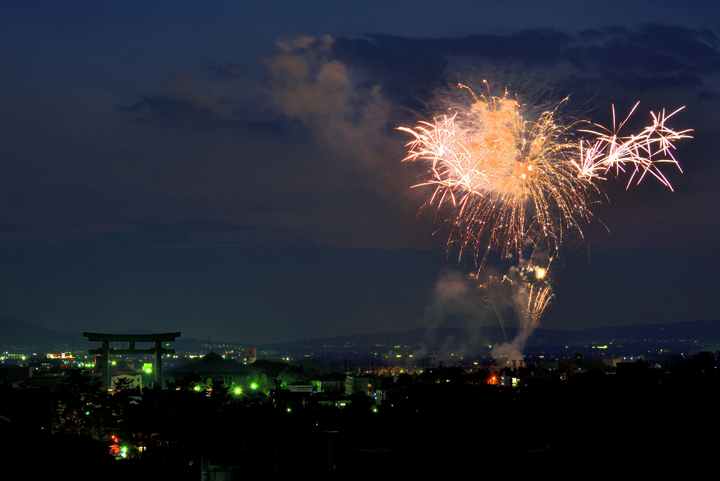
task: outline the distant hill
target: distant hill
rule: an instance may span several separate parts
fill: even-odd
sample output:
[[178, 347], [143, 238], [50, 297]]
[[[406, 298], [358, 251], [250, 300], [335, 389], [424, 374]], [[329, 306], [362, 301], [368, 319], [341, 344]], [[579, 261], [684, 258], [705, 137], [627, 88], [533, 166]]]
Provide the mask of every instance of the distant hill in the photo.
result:
[[[408, 331], [339, 336], [325, 339], [313, 339], [254, 346], [266, 350], [274, 350], [282, 352], [300, 352], [304, 350], [335, 349], [339, 352], [356, 349], [385, 351], [396, 346], [411, 346], [416, 349], [424, 348], [428, 350], [455, 350], [474, 345], [494, 345], [505, 341], [502, 329], [492, 326], [472, 329], [456, 328], [444, 328], [440, 329], [420, 328]], [[602, 343], [666, 341], [680, 342], [693, 341], [705, 345], [720, 345], [720, 320], [690, 321], [667, 324], [620, 326], [571, 331], [537, 329], [527, 342], [526, 348], [536, 348], [542, 346], [573, 346]], [[48, 351], [69, 349], [86, 350], [93, 347], [97, 347], [97, 343], [88, 343], [81, 332], [55, 331], [8, 317], [0, 317], [0, 348], [33, 349]], [[182, 336], [171, 347], [177, 350], [202, 351], [208, 342]], [[117, 334], [152, 334], [153, 330], [131, 329]], [[213, 340], [213, 344], [232, 343], [252, 347], [253, 343], [241, 343], [224, 340]], [[516, 332], [511, 329], [506, 329], [509, 338], [513, 338]]]
[[675, 341], [694, 340], [702, 344], [720, 344], [720, 320], [703, 320], [699, 321], [688, 321], [675, 323], [609, 327], [589, 329], [577, 331], [554, 331], [539, 329], [534, 333], [530, 340], [529, 345], [541, 338], [545, 338], [557, 345], [566, 344], [572, 345], [585, 344], [592, 342], [609, 342], [613, 340], [628, 340], [641, 341], [646, 339]]
[[[56, 331], [8, 317], [0, 317], [0, 350], [18, 349], [45, 352], [61, 351], [74, 349], [79, 350], [86, 350], [100, 347], [98, 343], [89, 343], [81, 332]], [[177, 351], [202, 351], [207, 348], [202, 347], [208, 342], [186, 337], [182, 337], [172, 344], [171, 348]], [[133, 335], [144, 334], [155, 334], [150, 330], [136, 328], [124, 331], [112, 331], [108, 333]], [[93, 328], [89, 327], [85, 332], [97, 332]]]
[[399, 331], [353, 335], [338, 336], [329, 338], [268, 344], [262, 347], [281, 351], [285, 350], [294, 351], [304, 348], [321, 348], [325, 346], [353, 346], [364, 347], [375, 346], [381, 349], [398, 345], [409, 345], [415, 347], [424, 347], [431, 350], [448, 349], [456, 349], [469, 341], [481, 341], [492, 344], [504, 341], [504, 337], [500, 328], [492, 326], [472, 329], [458, 328], [419, 328], [408, 331]]
[[53, 350], [65, 345], [68, 350], [74, 345], [76, 349], [87, 349], [87, 341], [82, 337], [82, 333], [78, 332], [67, 332], [50, 330], [34, 324], [31, 324], [11, 318], [5, 317], [0, 317], [0, 346], [4, 349], [12, 347], [19, 349]]
[[[720, 344], [720, 320], [710, 321], [690, 321], [667, 324], [621, 326], [598, 328], [575, 331], [537, 329], [526, 343], [526, 348], [585, 345], [595, 343], [642, 342], [650, 339], [666, 341], [681, 342], [692, 340], [705, 345]], [[455, 350], [474, 345], [494, 345], [506, 341], [501, 328], [492, 326], [472, 329], [456, 328], [429, 329], [425, 328], [408, 331], [339, 336], [325, 339], [313, 339], [265, 345], [265, 348], [281, 351], [299, 351], [303, 349], [313, 349], [324, 346], [339, 346], [356, 347], [376, 346], [380, 349], [401, 345], [409, 345], [430, 350]], [[505, 329], [510, 340], [516, 336], [516, 329]]]
[[[35, 349], [39, 351], [72, 350], [87, 350], [91, 348], [98, 347], [98, 343], [90, 343], [83, 336], [82, 332], [62, 331], [56, 331], [8, 317], [0, 317], [0, 348], [6, 350], [10, 348], [21, 349]], [[110, 333], [119, 334], [151, 334], [155, 332], [144, 329], [132, 329], [125, 331], [115, 331]], [[191, 340], [193, 346], [197, 345], [199, 341]], [[94, 332], [91, 327], [87, 332]]]

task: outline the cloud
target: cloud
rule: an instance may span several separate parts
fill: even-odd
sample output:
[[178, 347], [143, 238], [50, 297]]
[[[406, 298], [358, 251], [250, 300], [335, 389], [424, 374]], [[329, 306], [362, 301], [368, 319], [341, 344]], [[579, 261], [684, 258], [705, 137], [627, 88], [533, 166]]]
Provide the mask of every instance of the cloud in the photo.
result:
[[[610, 27], [572, 33], [548, 29], [525, 30], [507, 35], [471, 35], [454, 38], [411, 38], [386, 35], [368, 35], [366, 39], [352, 40], [338, 39], [335, 44], [336, 55], [360, 69], [371, 72], [382, 82], [385, 90], [402, 99], [404, 91], [411, 96], [427, 94], [436, 86], [444, 83], [456, 73], [474, 74], [493, 83], [500, 82], [500, 88], [506, 87], [526, 98], [524, 92], [532, 82], [522, 85], [522, 78], [533, 75], [533, 71], [543, 71], [550, 95], [559, 90], [565, 90], [561, 98], [571, 92], [575, 96], [617, 93], [617, 88], [634, 90], [687, 88], [692, 90], [707, 87], [707, 76], [720, 72], [720, 42], [712, 31], [671, 25], [647, 24], [636, 28]], [[410, 97], [402, 101], [411, 103]], [[464, 83], [473, 82], [467, 78]]]
[[[356, 65], [348, 65], [335, 57], [335, 40], [327, 37], [303, 37], [293, 40], [278, 42], [278, 53], [265, 61], [269, 72], [269, 99], [273, 106], [287, 119], [302, 125], [304, 137], [317, 160], [314, 173], [326, 181], [331, 191], [342, 187], [342, 182], [351, 182], [345, 189], [366, 198], [365, 206], [370, 207], [375, 203], [384, 204], [385, 214], [392, 212], [405, 219], [411, 219], [418, 206], [412, 203], [413, 170], [399, 161], [404, 157], [403, 136], [394, 129], [399, 125], [404, 112], [385, 95], [381, 79], [369, 80]], [[412, 236], [411, 229], [394, 229], [393, 238]], [[380, 225], [376, 223], [370, 228], [379, 230]], [[382, 238], [387, 236], [376, 231]]]
[[372, 142], [371, 134], [378, 135], [390, 118], [389, 107], [382, 95], [380, 85], [363, 85], [358, 83], [347, 65], [332, 57], [332, 39], [328, 37], [317, 38], [302, 37], [293, 41], [278, 42], [279, 53], [265, 60], [270, 73], [270, 100], [285, 116], [305, 122], [318, 134], [342, 144], [346, 140], [356, 139], [360, 135], [366, 135], [365, 142]]

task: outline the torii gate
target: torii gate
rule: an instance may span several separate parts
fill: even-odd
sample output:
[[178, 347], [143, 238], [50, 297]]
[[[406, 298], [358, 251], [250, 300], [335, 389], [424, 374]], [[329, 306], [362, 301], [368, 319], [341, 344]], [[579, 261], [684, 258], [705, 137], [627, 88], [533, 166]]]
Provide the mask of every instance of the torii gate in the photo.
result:
[[[160, 347], [162, 342], [175, 341], [181, 334], [181, 332], [157, 334], [126, 335], [120, 334], [104, 334], [83, 332], [83, 336], [87, 338], [91, 342], [102, 342], [102, 347], [98, 349], [91, 349], [88, 351], [89, 355], [95, 354], [100, 356], [101, 372], [101, 378], [105, 389], [110, 389], [110, 371], [109, 354], [154, 354], [154, 365], [155, 385], [160, 385], [163, 389], [162, 380], [162, 354], [175, 354], [174, 350]], [[155, 347], [147, 349], [136, 349], [134, 345], [138, 342], [153, 342]], [[128, 343], [128, 349], [120, 349], [110, 348], [109, 343], [116, 342]]]

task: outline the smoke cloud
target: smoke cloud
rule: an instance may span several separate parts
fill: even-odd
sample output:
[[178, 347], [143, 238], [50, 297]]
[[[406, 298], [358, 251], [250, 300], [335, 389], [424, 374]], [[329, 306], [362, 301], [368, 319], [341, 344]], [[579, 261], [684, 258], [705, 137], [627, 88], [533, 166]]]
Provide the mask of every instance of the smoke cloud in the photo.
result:
[[[409, 188], [413, 183], [413, 169], [399, 161], [405, 156], [403, 135], [394, 128], [400, 124], [403, 111], [394, 103], [387, 100], [382, 86], [375, 77], [364, 75], [363, 70], [336, 58], [334, 38], [328, 36], [318, 37], [303, 37], [277, 42], [278, 52], [265, 61], [269, 74], [267, 94], [270, 103], [282, 117], [289, 120], [294, 131], [312, 152], [312, 166], [308, 166], [307, 173], [314, 183], [322, 182], [327, 194], [337, 201], [320, 206], [334, 217], [342, 217], [343, 229], [337, 229], [336, 236], [343, 232], [347, 237], [341, 245], [352, 247], [394, 248], [411, 246], [425, 248], [436, 242], [428, 239], [425, 228], [418, 223], [410, 224], [419, 206], [411, 201], [416, 192]], [[384, 209], [385, 224], [378, 224], [377, 209]], [[355, 209], [340, 215], [344, 207], [343, 199]], [[392, 225], [393, 219], [403, 223], [402, 229]], [[355, 208], [360, 203], [366, 206], [365, 210]]]
[[[426, 310], [423, 324], [429, 328], [432, 334], [435, 330], [457, 327], [465, 328], [463, 339], [458, 339], [451, 335], [447, 335], [442, 344], [435, 352], [438, 360], [451, 361], [458, 361], [459, 357], [476, 354], [481, 346], [485, 342], [481, 337], [480, 332], [477, 328], [488, 324], [490, 317], [481, 291], [477, 290], [477, 283], [456, 270], [446, 270], [440, 274], [434, 290], [432, 303]], [[423, 347], [423, 353], [427, 348]]]
[[[394, 151], [400, 151], [396, 136], [389, 138], [388, 127], [395, 124], [392, 120], [392, 107], [385, 99], [380, 85], [365, 82], [345, 64], [332, 57], [334, 41], [330, 36], [318, 37], [302, 37], [292, 40], [276, 42], [280, 53], [266, 61], [271, 77], [270, 99], [286, 117], [301, 121], [321, 143], [332, 150], [337, 160], [373, 168], [376, 172], [398, 164], [401, 157], [392, 155]], [[408, 190], [406, 183], [402, 190]], [[379, 185], [378, 191], [385, 190]]]

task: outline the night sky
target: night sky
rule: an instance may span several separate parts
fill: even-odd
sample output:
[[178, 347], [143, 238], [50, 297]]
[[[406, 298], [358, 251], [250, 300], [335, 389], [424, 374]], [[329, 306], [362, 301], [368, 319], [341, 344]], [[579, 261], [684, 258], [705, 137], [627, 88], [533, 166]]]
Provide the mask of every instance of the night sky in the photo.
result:
[[[463, 274], [473, 271], [472, 262], [459, 262], [456, 249], [446, 253], [447, 225], [432, 209], [418, 215], [425, 193], [411, 187], [421, 176], [420, 166], [402, 163], [408, 136], [394, 128], [433, 118], [459, 81], [479, 90], [486, 78], [494, 94], [516, 93], [529, 110], [571, 98], [563, 113], [610, 126], [612, 103], [622, 117], [640, 100], [627, 132], [647, 125], [650, 110], [686, 108], [669, 123], [676, 129], [694, 128], [694, 139], [679, 142], [676, 155], [685, 173], [666, 168], [674, 193], [651, 179], [625, 190], [627, 180], [607, 180], [583, 238], [570, 234], [551, 270], [556, 297], [542, 321], [545, 328], [568, 329], [720, 318], [717, 277], [720, 270], [720, 165], [716, 141], [720, 136], [720, 20], [714, 3], [663, 1], [582, 3], [554, 2], [551, 9], [529, 1], [501, 2], [372, 1], [170, 2], [3, 2], [0, 9], [0, 315], [59, 330], [111, 331], [135, 328], [182, 332], [184, 336], [258, 343], [437, 326], [492, 325], [495, 321], [476, 292], [463, 285]], [[506, 269], [511, 262], [491, 258], [490, 269]]]

